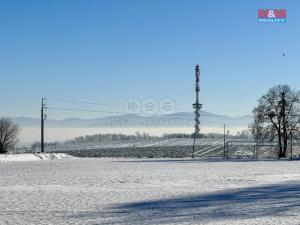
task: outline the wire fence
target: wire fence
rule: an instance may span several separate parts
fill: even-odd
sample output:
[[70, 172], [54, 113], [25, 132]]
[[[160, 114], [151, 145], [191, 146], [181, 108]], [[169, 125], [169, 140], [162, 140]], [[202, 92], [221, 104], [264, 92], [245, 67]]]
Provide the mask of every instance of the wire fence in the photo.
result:
[[[122, 157], [145, 158], [178, 158], [191, 157], [193, 141], [191, 138], [170, 138], [168, 139], [160, 138], [144, 140], [126, 140], [120, 141], [98, 142], [76, 143], [54, 143], [45, 146], [45, 152], [62, 152], [81, 157]], [[227, 140], [224, 146], [224, 140], [221, 138], [198, 138], [194, 156], [197, 158], [215, 158], [238, 159], [274, 159], [278, 158], [278, 144], [274, 142], [264, 143], [257, 143], [251, 140], [242, 140], [238, 139]], [[287, 151], [287, 158], [300, 158], [300, 142], [296, 140], [289, 143]], [[18, 149], [18, 152], [39, 152], [39, 145], [35, 149], [31, 147], [20, 149]]]

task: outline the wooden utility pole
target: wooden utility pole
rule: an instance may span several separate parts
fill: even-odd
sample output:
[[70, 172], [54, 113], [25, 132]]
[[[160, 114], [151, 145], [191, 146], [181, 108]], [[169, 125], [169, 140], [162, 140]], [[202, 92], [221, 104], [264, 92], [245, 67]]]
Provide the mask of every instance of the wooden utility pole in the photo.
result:
[[44, 121], [45, 121], [47, 116], [44, 112], [45, 109], [46, 111], [46, 105], [45, 100], [47, 99], [43, 98], [42, 97], [41, 108], [41, 151], [43, 154], [44, 150]]

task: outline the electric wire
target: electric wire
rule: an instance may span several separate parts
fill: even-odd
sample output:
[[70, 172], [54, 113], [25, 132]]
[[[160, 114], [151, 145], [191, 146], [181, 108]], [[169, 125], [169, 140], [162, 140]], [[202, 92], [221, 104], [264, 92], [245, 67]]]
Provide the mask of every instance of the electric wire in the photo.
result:
[[120, 105], [108, 104], [102, 103], [90, 102], [86, 101], [74, 100], [58, 99], [52, 98], [44, 98], [47, 100], [58, 102], [64, 102], [77, 103], [84, 104], [95, 105], [104, 106], [119, 107], [124, 107]]
[[[123, 111], [113, 111], [97, 110], [83, 109], [69, 108], [51, 107], [47, 107], [48, 110], [53, 110], [70, 111], [85, 112], [100, 113], [117, 114], [121, 114], [125, 112]], [[172, 114], [153, 113], [152, 113], [127, 113], [129, 114], [136, 115], [140, 115], [157, 116], [164, 116], [181, 117], [193, 117], [196, 116], [192, 114], [190, 115], [183, 114], [181, 115], [176, 115], [176, 113]], [[207, 117], [224, 117], [224, 115], [218, 115], [212, 114], [210, 115], [202, 115], [200, 116]]]
[[[117, 105], [113, 104], [99, 103], [86, 101], [76, 100], [61, 99], [55, 98], [44, 98], [47, 100], [58, 102], [64, 102], [84, 104], [92, 105], [107, 106], [122, 108], [125, 106], [123, 105]], [[223, 113], [227, 113], [230, 112], [234, 113], [247, 114], [252, 113], [250, 112], [234, 110], [218, 110], [213, 112]], [[187, 110], [181, 109], [177, 109], [177, 111], [189, 111]], [[216, 115], [218, 116], [226, 116], [228, 115]], [[209, 116], [207, 115], [200, 115], [203, 116]], [[150, 114], [146, 113], [144, 113], [148, 115]], [[216, 114], [215, 114], [211, 116], [215, 116]], [[116, 112], [119, 113], [123, 113], [121, 112]], [[161, 114], [156, 114], [159, 115]], [[95, 111], [97, 111], [96, 109]]]

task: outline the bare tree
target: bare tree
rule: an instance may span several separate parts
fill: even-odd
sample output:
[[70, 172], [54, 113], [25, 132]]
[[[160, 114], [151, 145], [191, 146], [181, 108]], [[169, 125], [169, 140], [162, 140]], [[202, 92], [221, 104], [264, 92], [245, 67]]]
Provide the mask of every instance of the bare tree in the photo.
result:
[[268, 90], [268, 92], [261, 97], [258, 101], [258, 106], [254, 108], [253, 112], [254, 114], [254, 122], [250, 126], [253, 134], [257, 142], [266, 141], [266, 140], [270, 141], [277, 140], [279, 149], [278, 153], [278, 157], [286, 157], [288, 142], [292, 135], [300, 130], [300, 109], [299, 105], [300, 101], [300, 91], [296, 91], [291, 89], [288, 85], [277, 85]]
[[20, 131], [20, 129], [18, 125], [16, 124], [10, 119], [6, 117], [2, 118], [0, 118], [0, 153], [5, 153], [10, 149], [14, 147], [18, 141], [18, 138], [17, 138]]

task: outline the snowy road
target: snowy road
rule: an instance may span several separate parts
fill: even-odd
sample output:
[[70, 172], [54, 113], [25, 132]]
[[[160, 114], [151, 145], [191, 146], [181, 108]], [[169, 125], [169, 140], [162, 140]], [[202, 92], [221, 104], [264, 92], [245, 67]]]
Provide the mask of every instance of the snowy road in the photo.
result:
[[10, 162], [0, 162], [0, 224], [57, 224], [193, 224], [300, 224], [300, 161], [266, 161], [250, 162], [214, 161], [208, 162], [193, 160], [158, 160], [87, 159], [82, 158], [47, 161]]

